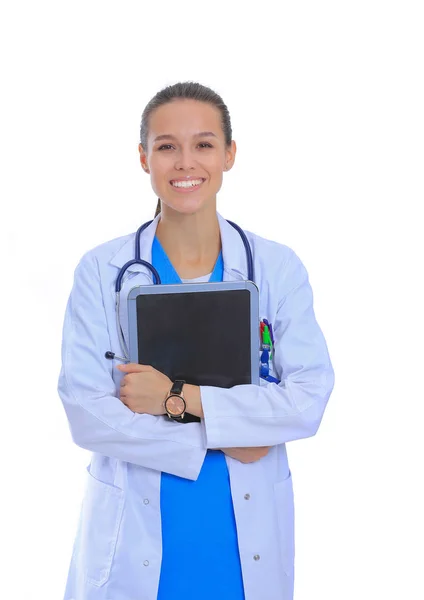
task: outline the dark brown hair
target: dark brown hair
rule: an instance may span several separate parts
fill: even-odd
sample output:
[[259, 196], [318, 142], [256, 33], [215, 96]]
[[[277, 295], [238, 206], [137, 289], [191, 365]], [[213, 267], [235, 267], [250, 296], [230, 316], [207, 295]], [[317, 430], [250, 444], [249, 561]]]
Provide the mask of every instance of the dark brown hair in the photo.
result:
[[[232, 132], [230, 116], [228, 109], [220, 96], [211, 89], [196, 82], [180, 82], [165, 88], [158, 92], [149, 102], [143, 111], [140, 128], [140, 143], [145, 151], [147, 151], [147, 141], [149, 121], [150, 115], [159, 107], [172, 101], [179, 99], [191, 99], [210, 104], [218, 108], [221, 114], [221, 123], [226, 145], [229, 146], [232, 140]], [[161, 202], [159, 197], [155, 214], [155, 218], [160, 212], [161, 208]]]

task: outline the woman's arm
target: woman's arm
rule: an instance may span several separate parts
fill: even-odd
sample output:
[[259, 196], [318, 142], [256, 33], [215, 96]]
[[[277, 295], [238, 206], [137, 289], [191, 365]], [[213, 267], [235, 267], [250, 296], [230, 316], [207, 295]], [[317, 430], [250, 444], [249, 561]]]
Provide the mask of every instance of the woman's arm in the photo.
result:
[[[120, 400], [132, 411], [139, 414], [162, 415], [166, 414], [164, 403], [164, 399], [172, 386], [171, 380], [165, 375], [151, 366], [130, 363], [117, 366], [118, 370], [126, 374], [121, 381]], [[243, 447], [241, 448], [228, 448], [222, 449], [226, 454], [244, 463], [250, 463], [260, 459], [268, 453], [270, 447], [261, 447], [251, 448]], [[203, 418], [203, 413], [199, 387], [191, 384], [184, 384], [184, 394], [189, 413]]]
[[[200, 386], [199, 392], [206, 433], [208, 448], [246, 447], [273, 446], [293, 440], [313, 436], [317, 431], [334, 385], [334, 373], [323, 334], [316, 320], [313, 308], [313, 295], [306, 269], [292, 250], [285, 276], [285, 286], [287, 290], [279, 302], [274, 328], [276, 343], [274, 362], [275, 371], [281, 380], [281, 384], [269, 383], [262, 385], [242, 385], [227, 389], [208, 386]], [[193, 404], [197, 405], [198, 397], [193, 393]]]
[[178, 425], [162, 417], [148, 414], [134, 414], [116, 395], [116, 389], [112, 374], [113, 363], [105, 358], [105, 349], [110, 348], [110, 342], [96, 259], [87, 253], [76, 268], [73, 288], [67, 305], [63, 330], [62, 353], [62, 367], [59, 379], [58, 390], [66, 412], [74, 442], [82, 448], [150, 468], [194, 480], [198, 477], [206, 452], [204, 423]]

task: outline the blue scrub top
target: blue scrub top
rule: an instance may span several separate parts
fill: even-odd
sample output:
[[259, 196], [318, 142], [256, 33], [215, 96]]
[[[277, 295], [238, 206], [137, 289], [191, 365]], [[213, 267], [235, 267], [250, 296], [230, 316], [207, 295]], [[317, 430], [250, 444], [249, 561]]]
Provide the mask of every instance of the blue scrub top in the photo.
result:
[[[241, 600], [245, 600], [235, 520], [232, 500], [229, 475], [224, 453], [219, 450], [208, 450], [198, 479], [193, 481], [162, 472], [160, 501], [161, 505], [162, 539], [163, 553], [157, 600]], [[152, 246], [152, 264], [158, 270], [162, 283], [182, 283], [156, 236]], [[223, 281], [223, 259], [221, 253], [209, 281]]]

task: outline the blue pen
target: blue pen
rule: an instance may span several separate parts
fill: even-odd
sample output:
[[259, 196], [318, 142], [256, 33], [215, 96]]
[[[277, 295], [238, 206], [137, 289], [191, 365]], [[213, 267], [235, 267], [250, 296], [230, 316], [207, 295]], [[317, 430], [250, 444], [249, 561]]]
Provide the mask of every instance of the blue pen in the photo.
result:
[[261, 363], [260, 374], [261, 377], [265, 378], [269, 376], [269, 352], [267, 348], [263, 347], [264, 348], [261, 354], [260, 363]]
[[270, 375], [268, 377], [264, 378], [267, 381], [273, 383], [279, 384], [280, 382], [280, 380]]

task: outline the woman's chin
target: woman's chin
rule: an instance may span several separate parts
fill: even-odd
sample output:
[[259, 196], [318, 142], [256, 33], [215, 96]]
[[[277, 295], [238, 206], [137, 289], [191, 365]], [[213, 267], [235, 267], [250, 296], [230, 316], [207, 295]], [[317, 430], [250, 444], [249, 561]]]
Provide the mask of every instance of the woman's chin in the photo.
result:
[[213, 200], [207, 200], [200, 198], [187, 198], [181, 197], [180, 199], [162, 200], [162, 210], [165, 211], [168, 209], [180, 214], [189, 215], [197, 213], [202, 211], [215, 204]]

